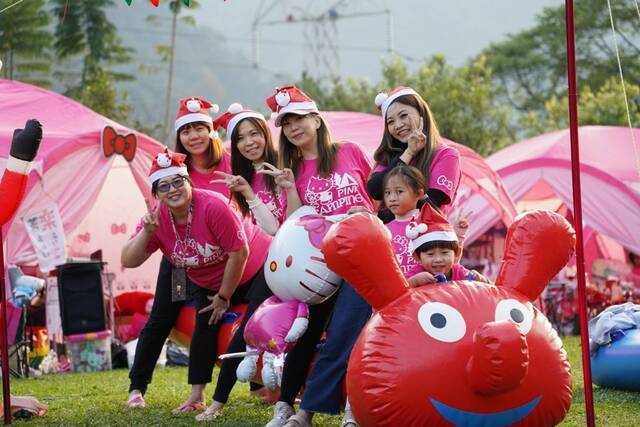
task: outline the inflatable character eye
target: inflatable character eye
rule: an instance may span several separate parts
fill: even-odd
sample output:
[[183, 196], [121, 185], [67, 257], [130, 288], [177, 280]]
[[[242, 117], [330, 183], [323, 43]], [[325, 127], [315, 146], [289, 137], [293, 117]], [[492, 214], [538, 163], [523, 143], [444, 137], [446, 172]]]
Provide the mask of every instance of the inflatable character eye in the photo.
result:
[[419, 310], [418, 315], [418, 319], [421, 326], [428, 335], [437, 340], [450, 343], [460, 340], [466, 334], [466, 323], [461, 313], [451, 306], [443, 303], [435, 302], [424, 303]]
[[527, 334], [531, 330], [533, 319], [533, 314], [531, 309], [526, 305], [514, 299], [508, 299], [499, 302], [496, 307], [495, 317], [496, 321], [507, 320], [512, 320], [517, 324], [523, 334]]

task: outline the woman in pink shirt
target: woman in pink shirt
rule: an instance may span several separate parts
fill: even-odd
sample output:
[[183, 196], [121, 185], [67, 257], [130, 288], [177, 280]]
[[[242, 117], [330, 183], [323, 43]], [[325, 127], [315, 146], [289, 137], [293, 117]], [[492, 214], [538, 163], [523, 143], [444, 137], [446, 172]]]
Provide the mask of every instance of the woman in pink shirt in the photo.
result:
[[[427, 195], [432, 202], [446, 214], [454, 202], [461, 177], [460, 162], [460, 155], [457, 149], [442, 142], [435, 121], [426, 102], [414, 89], [407, 87], [398, 87], [388, 94], [384, 93], [376, 95], [376, 104], [381, 111], [384, 118], [385, 127], [382, 140], [374, 155], [376, 165], [367, 183], [368, 194], [375, 200], [383, 200], [383, 181], [385, 174], [399, 164], [405, 164], [417, 167], [425, 175], [427, 191]], [[381, 205], [380, 216], [385, 222], [392, 218], [387, 209]]]
[[[241, 222], [250, 250], [240, 285], [233, 296], [235, 302], [249, 302], [252, 287], [262, 288], [264, 281], [262, 269], [271, 239], [249, 220], [242, 220], [234, 205], [228, 203], [229, 191], [226, 185], [209, 182], [218, 177], [214, 171], [231, 172], [230, 156], [213, 130], [213, 120], [208, 110], [218, 111], [216, 106], [201, 98], [191, 97], [181, 100], [175, 123], [176, 135], [176, 147], [185, 157], [185, 163], [194, 187], [213, 191], [222, 195], [228, 206]], [[164, 256], [160, 266], [152, 310], [138, 342], [135, 359], [129, 375], [131, 381], [127, 406], [132, 407], [146, 406], [143, 396], [152, 378], [152, 374], [161, 350], [182, 306], [185, 301], [172, 301], [171, 281], [173, 272], [173, 264]], [[204, 389], [192, 388], [193, 393], [176, 411], [204, 409]], [[235, 381], [235, 368], [223, 364], [216, 389], [231, 389]], [[242, 336], [243, 322], [240, 328], [240, 336], [234, 335], [228, 348], [242, 347], [238, 351], [245, 350]], [[192, 384], [203, 379], [190, 377], [188, 381]], [[206, 383], [211, 381], [210, 375], [204, 379]], [[210, 362], [212, 367], [215, 360], [215, 356]], [[257, 387], [252, 384], [252, 389]], [[227, 394], [221, 391], [221, 395]]]
[[[287, 192], [287, 214], [292, 213], [303, 204], [313, 206], [320, 215], [347, 214], [355, 208], [373, 210], [373, 205], [367, 194], [365, 184], [371, 170], [371, 162], [357, 144], [348, 142], [340, 143], [333, 142], [328, 128], [314, 101], [295, 86], [288, 86], [279, 89], [265, 101], [275, 114], [275, 125], [282, 127], [279, 144], [281, 169], [274, 172], [278, 185]], [[346, 369], [349, 354], [361, 329], [371, 315], [371, 308], [344, 280], [336, 294], [325, 302], [310, 307], [309, 324], [306, 332], [286, 358], [283, 372], [280, 401], [276, 405], [273, 418], [266, 426], [271, 427], [280, 427], [290, 420], [302, 419], [310, 422], [314, 412], [339, 413], [342, 399], [342, 382]], [[328, 339], [317, 357], [306, 384], [298, 416], [293, 414], [293, 403], [304, 381], [316, 347], [333, 308], [333, 315], [327, 331]]]
[[238, 102], [229, 106], [228, 110], [214, 121], [214, 129], [224, 128], [230, 140], [231, 146], [231, 174], [220, 171], [213, 172], [220, 177], [211, 183], [220, 184], [226, 184], [243, 216], [250, 217], [269, 235], [274, 235], [285, 218], [287, 209], [286, 194], [279, 189], [273, 176], [261, 173], [264, 169], [265, 163], [275, 166], [278, 162], [278, 154], [273, 142], [271, 132], [263, 115], [257, 112], [243, 108]]
[[[137, 267], [146, 261], [152, 253], [159, 249], [170, 262], [173, 268], [171, 282], [170, 298], [173, 303], [184, 301], [189, 293], [193, 297], [197, 313], [190, 349], [189, 381], [192, 385], [192, 396], [201, 397], [207, 382], [211, 381], [211, 375], [216, 357], [216, 342], [219, 329], [219, 322], [235, 297], [235, 291], [241, 281], [249, 253], [246, 234], [238, 217], [229, 207], [224, 197], [216, 193], [204, 190], [194, 189], [183, 160], [186, 156], [166, 150], [155, 158], [151, 170], [152, 193], [158, 200], [157, 206], [143, 217], [133, 237], [123, 248], [121, 257], [122, 265], [129, 268]], [[193, 401], [203, 408], [202, 402]]]

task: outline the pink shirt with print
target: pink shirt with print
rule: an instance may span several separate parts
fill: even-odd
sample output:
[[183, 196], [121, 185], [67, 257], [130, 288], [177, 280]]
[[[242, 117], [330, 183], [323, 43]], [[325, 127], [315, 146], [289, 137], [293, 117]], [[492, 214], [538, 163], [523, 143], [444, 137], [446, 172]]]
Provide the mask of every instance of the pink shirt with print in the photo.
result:
[[391, 231], [392, 239], [392, 246], [396, 260], [405, 278], [408, 279], [417, 273], [425, 271], [420, 262], [415, 259], [412, 254], [410, 240], [406, 235], [406, 226], [413, 218], [409, 218], [405, 220], [401, 220], [395, 219], [384, 225]]
[[[277, 191], [277, 195], [274, 195], [266, 186], [265, 179], [265, 175], [255, 173], [250, 184], [257, 198], [261, 200], [275, 217], [279, 224], [283, 223], [286, 217], [287, 201], [285, 192]], [[255, 219], [253, 221], [255, 225]]]
[[[193, 189], [193, 208], [190, 235], [185, 243], [183, 253], [177, 243], [168, 208], [163, 205], [160, 210], [159, 219], [160, 226], [151, 237], [146, 249], [148, 253], [152, 253], [159, 249], [175, 267], [185, 262], [188, 276], [195, 284], [208, 289], [216, 290], [220, 288], [228, 256], [227, 253], [239, 250], [248, 242], [240, 219], [229, 207], [225, 198], [219, 194], [209, 191], [197, 189]], [[181, 240], [186, 238], [186, 224], [176, 224], [176, 230]], [[143, 230], [142, 220], [136, 228], [136, 234]]]
[[[450, 202], [439, 207], [446, 216], [454, 201], [461, 179], [461, 163], [459, 151], [455, 148], [444, 143], [440, 143], [435, 150], [434, 156], [431, 162], [429, 173], [429, 181], [426, 188], [436, 189], [441, 191], [449, 197]], [[386, 166], [378, 163], [375, 167], [374, 172], [379, 172], [384, 170]], [[415, 167], [414, 160], [410, 164]]]
[[344, 142], [339, 145], [332, 173], [325, 178], [319, 175], [317, 170], [318, 160], [302, 160], [296, 175], [296, 187], [303, 204], [313, 206], [319, 214], [325, 216], [346, 213], [353, 206], [363, 206], [373, 211], [373, 205], [366, 191], [366, 182], [371, 171], [372, 163], [359, 146], [351, 142]]

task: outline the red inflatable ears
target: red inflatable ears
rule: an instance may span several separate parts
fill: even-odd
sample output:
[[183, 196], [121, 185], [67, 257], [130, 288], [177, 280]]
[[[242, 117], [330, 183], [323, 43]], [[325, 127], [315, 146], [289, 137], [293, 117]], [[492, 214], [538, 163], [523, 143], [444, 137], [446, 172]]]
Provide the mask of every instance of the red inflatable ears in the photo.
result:
[[[345, 221], [339, 222], [339, 227], [333, 226], [326, 235], [323, 241], [323, 251], [327, 265], [342, 277], [358, 291], [376, 311], [380, 311], [385, 305], [396, 300], [410, 289], [397, 263], [387, 261], [395, 258], [390, 242], [390, 234], [378, 218], [370, 214], [360, 213], [351, 216]], [[377, 286], [381, 279], [385, 282], [385, 286]], [[356, 267], [360, 265], [367, 265], [362, 270]]]
[[563, 217], [550, 211], [537, 210], [528, 212], [518, 216], [508, 231], [506, 241], [506, 248], [502, 265], [496, 279], [496, 284], [515, 289], [527, 297], [530, 301], [534, 301], [540, 294], [546, 285], [569, 260], [575, 250], [575, 232], [567, 220]]

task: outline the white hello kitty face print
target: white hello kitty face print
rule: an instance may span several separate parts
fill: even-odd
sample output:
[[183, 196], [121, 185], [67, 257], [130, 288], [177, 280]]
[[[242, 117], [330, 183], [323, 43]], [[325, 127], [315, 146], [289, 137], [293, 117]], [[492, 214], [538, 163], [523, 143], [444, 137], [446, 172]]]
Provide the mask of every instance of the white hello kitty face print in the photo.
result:
[[165, 153], [158, 153], [156, 161], [159, 167], [164, 168], [169, 167], [171, 164], [171, 159], [169, 155]]

